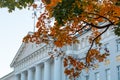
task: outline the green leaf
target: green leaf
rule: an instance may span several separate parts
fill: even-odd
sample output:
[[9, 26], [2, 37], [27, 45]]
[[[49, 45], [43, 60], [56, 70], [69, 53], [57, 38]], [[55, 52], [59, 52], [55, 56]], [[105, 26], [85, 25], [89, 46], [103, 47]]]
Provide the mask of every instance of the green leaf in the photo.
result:
[[120, 36], [120, 22], [117, 23], [118, 26], [114, 28], [114, 31], [115, 35]]
[[18, 0], [16, 3], [15, 0], [0, 0], [0, 7], [2, 8], [6, 7], [4, 8], [8, 8], [8, 11], [11, 12], [15, 10], [15, 8], [22, 9], [27, 7], [28, 5], [33, 3], [35, 1], [33, 0]]
[[[57, 4], [56, 8], [55, 6], [53, 12], [53, 18], [54, 16], [59, 25], [64, 25], [64, 22], [68, 21], [70, 18], [80, 15], [83, 11], [82, 7], [80, 8], [78, 8], [78, 6], [75, 2], [75, 0], [62, 0], [62, 2]], [[82, 1], [80, 0], [79, 0], [80, 2]]]
[[120, 6], [120, 1], [117, 1], [115, 5]]

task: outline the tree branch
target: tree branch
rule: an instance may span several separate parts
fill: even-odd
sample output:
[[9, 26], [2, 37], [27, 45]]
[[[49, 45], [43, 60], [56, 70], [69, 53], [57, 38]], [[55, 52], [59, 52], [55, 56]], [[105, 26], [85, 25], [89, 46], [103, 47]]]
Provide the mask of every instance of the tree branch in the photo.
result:
[[113, 22], [102, 26], [98, 26], [93, 24], [94, 23], [89, 23], [85, 21], [83, 21], [84, 23], [95, 28], [102, 29], [112, 25], [114, 25], [114, 23]]
[[87, 13], [89, 14], [96, 15], [107, 20], [111, 23], [113, 23], [111, 20], [106, 17], [103, 16], [95, 13]]
[[69, 35], [74, 35], [78, 32], [82, 30], [87, 26], [89, 25], [85, 24], [83, 27], [75, 31], [75, 32]]
[[90, 47], [88, 50], [86, 57], [86, 67], [90, 66], [89, 65], [88, 63], [87, 65], [87, 59], [89, 52], [92, 48], [95, 40], [98, 38], [108, 30], [110, 26], [106, 26], [108, 27], [100, 34], [95, 38], [93, 39]]

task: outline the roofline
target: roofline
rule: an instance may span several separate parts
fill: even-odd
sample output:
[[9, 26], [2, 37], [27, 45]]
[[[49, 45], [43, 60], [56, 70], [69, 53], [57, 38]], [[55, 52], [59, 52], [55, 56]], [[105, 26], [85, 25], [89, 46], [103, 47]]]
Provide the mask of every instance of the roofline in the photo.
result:
[[13, 75], [14, 71], [11, 72], [4, 76], [0, 78], [0, 80], [1, 80], [12, 75]]
[[10, 67], [13, 67], [15, 61], [18, 56], [19, 55], [22, 48], [25, 44], [24, 42], [23, 42], [17, 52], [10, 65]]
[[[10, 65], [10, 67], [13, 67], [15, 61], [18, 56], [19, 55], [22, 48], [25, 44], [23, 41], [22, 43], [15, 56], [12, 61]], [[28, 34], [33, 34], [34, 32], [29, 31]]]

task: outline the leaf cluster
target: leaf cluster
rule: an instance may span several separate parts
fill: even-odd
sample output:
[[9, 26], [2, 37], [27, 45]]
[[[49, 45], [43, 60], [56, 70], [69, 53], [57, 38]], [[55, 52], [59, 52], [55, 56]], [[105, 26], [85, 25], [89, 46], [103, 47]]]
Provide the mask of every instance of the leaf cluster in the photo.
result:
[[[117, 25], [117, 27], [115, 27], [115, 34], [119, 36], [120, 36], [120, 1], [118, 0], [42, 0], [42, 1], [45, 5], [45, 11], [42, 13], [41, 14], [36, 25], [36, 26], [38, 30], [31, 35], [28, 34], [28, 35], [24, 37], [23, 42], [35, 42], [38, 44], [43, 43], [43, 42], [48, 44], [51, 40], [55, 46], [55, 47], [60, 48], [64, 47], [64, 46], [73, 44], [79, 42], [76, 36], [77, 35], [79, 35], [84, 34], [85, 30], [91, 29], [91, 35], [88, 35], [89, 42], [90, 46], [87, 53], [86, 52], [85, 60], [83, 61], [78, 60], [72, 56], [68, 56], [65, 58], [64, 59], [65, 74], [69, 76], [69, 78], [74, 77], [72, 78], [77, 78], [81, 72], [82, 70], [86, 68], [88, 70], [89, 67], [93, 67], [95, 61], [102, 62], [103, 62], [108, 55], [109, 51], [107, 49], [104, 54], [100, 53], [101, 44], [100, 42], [102, 39], [102, 34], [103, 34], [110, 28]], [[33, 3], [33, 0], [19, 0], [16, 2], [13, 0], [1, 0], [0, 3], [0, 7], [7, 7], [9, 10], [9, 12], [14, 11], [16, 7], [20, 9], [24, 8]], [[97, 48], [94, 49], [93, 46], [95, 44]], [[34, 7], [35, 8], [38, 6], [34, 4], [33, 8]], [[50, 20], [54, 17], [55, 21], [54, 20]], [[98, 24], [101, 23], [105, 23], [101, 25]], [[52, 26], [51, 23], [54, 23]], [[51, 26], [46, 26], [49, 25]]]
[[120, 1], [117, 1], [115, 4], [118, 6], [120, 6]]
[[11, 12], [15, 10], [15, 8], [22, 9], [28, 7], [28, 5], [30, 5], [35, 1], [33, 0], [0, 0], [0, 8], [8, 8], [8, 11]]
[[120, 21], [118, 24], [117, 22], [117, 27], [114, 28], [114, 31], [117, 36], [120, 36]]
[[59, 25], [60, 24], [64, 25], [65, 22], [71, 18], [75, 16], [76, 16], [80, 15], [83, 11], [83, 9], [79, 6], [81, 5], [77, 5], [79, 4], [75, 2], [78, 1], [80, 4], [81, 0], [62, 0], [62, 2], [58, 3], [57, 6], [54, 7], [53, 12], [53, 17], [55, 17], [55, 18]]

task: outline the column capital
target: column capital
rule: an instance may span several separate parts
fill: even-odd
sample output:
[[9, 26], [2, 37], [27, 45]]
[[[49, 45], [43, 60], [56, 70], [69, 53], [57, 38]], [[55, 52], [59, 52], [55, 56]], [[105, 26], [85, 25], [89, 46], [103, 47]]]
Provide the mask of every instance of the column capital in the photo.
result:
[[21, 74], [25, 74], [24, 70], [22, 73], [21, 71]]
[[41, 66], [42, 65], [38, 64], [34, 66], [36, 67], [34, 68], [41, 67]]

